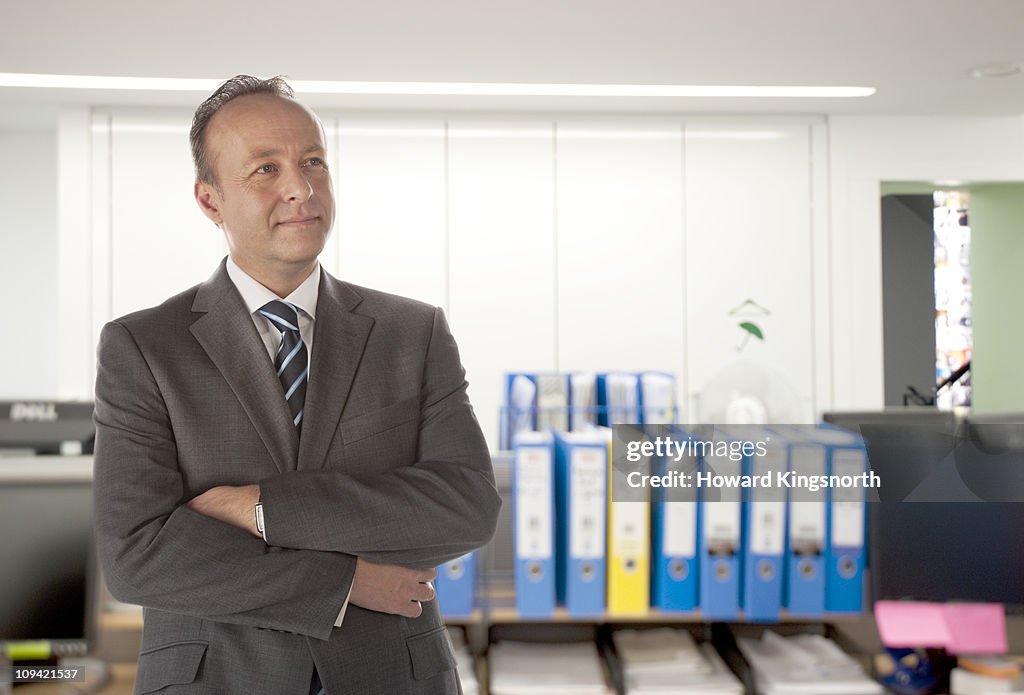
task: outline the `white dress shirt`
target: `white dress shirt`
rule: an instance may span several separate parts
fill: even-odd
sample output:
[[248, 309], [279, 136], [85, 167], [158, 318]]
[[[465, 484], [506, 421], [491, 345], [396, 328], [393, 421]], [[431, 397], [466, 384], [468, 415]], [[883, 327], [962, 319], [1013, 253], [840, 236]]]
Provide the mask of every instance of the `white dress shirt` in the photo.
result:
[[[309, 358], [308, 363], [312, 368], [312, 350], [321, 271], [319, 264], [303, 282], [285, 298], [281, 298], [242, 270], [229, 255], [226, 266], [229, 277], [239, 292], [250, 313], [251, 317], [272, 361], [278, 351], [283, 334], [258, 312], [267, 303], [274, 300], [283, 300], [297, 308], [300, 335], [306, 347]], [[335, 623], [336, 627], [341, 625], [347, 608], [352, 586]], [[313, 378], [311, 371], [306, 380]]]
[[[245, 272], [229, 257], [227, 261], [227, 272], [250, 312], [255, 325], [272, 360], [275, 356], [281, 343], [281, 332], [264, 317], [257, 312], [270, 301], [282, 299]], [[298, 318], [300, 334], [310, 356], [312, 352], [316, 309], [318, 298], [321, 271], [319, 263], [311, 274], [290, 294], [282, 300], [298, 308]]]

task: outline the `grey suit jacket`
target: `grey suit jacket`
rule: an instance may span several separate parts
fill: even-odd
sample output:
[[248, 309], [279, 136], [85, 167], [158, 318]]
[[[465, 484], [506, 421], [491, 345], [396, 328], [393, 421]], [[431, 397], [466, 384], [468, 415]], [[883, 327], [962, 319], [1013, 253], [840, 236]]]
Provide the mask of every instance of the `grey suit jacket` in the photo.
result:
[[[314, 663], [330, 695], [458, 693], [452, 650], [435, 602], [424, 603], [422, 617], [410, 619], [349, 606], [342, 627], [332, 627], [350, 588], [357, 557], [407, 566], [435, 566], [486, 543], [493, 533], [499, 506], [488, 451], [468, 399], [457, 348], [439, 308], [349, 284], [322, 273], [302, 435], [299, 439], [267, 352], [223, 264], [208, 281], [151, 308], [108, 323], [101, 333], [96, 390], [95, 515], [99, 554], [110, 590], [116, 598], [145, 606], [145, 624], [135, 692], [306, 695]], [[267, 542], [237, 528], [191, 511], [184, 503], [212, 486], [260, 483], [268, 533]]]

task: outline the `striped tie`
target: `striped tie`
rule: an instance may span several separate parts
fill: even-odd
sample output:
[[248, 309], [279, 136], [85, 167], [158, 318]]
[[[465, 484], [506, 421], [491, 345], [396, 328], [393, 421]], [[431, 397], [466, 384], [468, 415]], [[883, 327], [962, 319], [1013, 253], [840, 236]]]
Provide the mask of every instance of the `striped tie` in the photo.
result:
[[325, 691], [318, 673], [315, 668], [312, 675], [312, 681], [310, 686], [309, 695], [326, 695]]
[[292, 305], [279, 300], [273, 300], [262, 307], [258, 312], [282, 333], [282, 340], [274, 360], [277, 375], [281, 383], [293, 417], [293, 422], [297, 429], [301, 429], [308, 374], [308, 353], [299, 331], [297, 309]]

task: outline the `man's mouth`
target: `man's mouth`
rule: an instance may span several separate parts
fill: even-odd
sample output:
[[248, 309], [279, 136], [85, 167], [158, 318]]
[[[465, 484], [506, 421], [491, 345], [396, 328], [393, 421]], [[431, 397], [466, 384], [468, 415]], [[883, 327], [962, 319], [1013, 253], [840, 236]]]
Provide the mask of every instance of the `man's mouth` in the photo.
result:
[[304, 217], [295, 217], [286, 219], [279, 222], [278, 225], [302, 226], [310, 224], [318, 220], [319, 216], [306, 216]]

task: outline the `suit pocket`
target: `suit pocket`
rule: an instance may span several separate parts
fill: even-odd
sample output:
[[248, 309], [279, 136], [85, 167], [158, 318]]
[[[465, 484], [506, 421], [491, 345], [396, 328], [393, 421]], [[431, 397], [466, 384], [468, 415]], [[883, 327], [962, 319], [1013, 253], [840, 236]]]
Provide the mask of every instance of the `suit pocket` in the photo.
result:
[[412, 666], [413, 678], [417, 680], [428, 679], [455, 667], [455, 659], [446, 627], [442, 626], [426, 633], [410, 636], [406, 641]]
[[140, 693], [151, 693], [172, 685], [191, 684], [195, 679], [209, 643], [197, 641], [188, 642], [178, 642], [149, 649], [140, 653], [136, 682], [136, 691]]
[[342, 440], [346, 445], [389, 430], [418, 418], [420, 413], [419, 404], [419, 396], [414, 396], [376, 410], [341, 421], [340, 425]]

